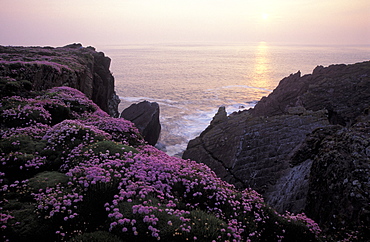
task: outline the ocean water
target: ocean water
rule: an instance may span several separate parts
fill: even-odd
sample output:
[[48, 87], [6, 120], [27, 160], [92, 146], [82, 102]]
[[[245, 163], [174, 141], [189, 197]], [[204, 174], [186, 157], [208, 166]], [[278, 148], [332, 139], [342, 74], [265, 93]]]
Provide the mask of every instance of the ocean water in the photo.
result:
[[185, 150], [189, 140], [197, 136], [207, 127], [220, 106], [225, 106], [228, 113], [253, 107], [259, 99], [269, 94], [278, 84], [281, 79], [300, 70], [302, 75], [311, 73], [317, 65], [327, 66], [331, 64], [348, 64], [370, 60], [370, 46], [293, 46], [273, 45], [263, 42], [245, 45], [238, 44], [232, 45], [197, 44], [187, 45], [180, 45], [170, 44], [105, 46], [99, 50], [103, 52], [112, 59], [111, 70], [115, 78], [116, 91], [121, 100], [120, 111], [134, 103], [146, 100], [159, 103], [160, 107], [160, 119], [162, 126], [161, 136], [159, 142], [165, 145], [168, 155], [174, 155], [180, 153]]

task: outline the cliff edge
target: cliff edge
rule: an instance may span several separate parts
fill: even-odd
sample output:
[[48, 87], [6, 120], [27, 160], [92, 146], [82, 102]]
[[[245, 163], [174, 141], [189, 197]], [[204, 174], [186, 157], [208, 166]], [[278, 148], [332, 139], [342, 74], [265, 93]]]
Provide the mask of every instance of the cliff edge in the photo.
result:
[[26, 47], [0, 46], [0, 86], [2, 95], [19, 95], [30, 90], [36, 91], [40, 91], [59, 86], [68, 86], [80, 90], [103, 110], [113, 117], [119, 117], [118, 109], [119, 99], [114, 90], [114, 78], [109, 69], [111, 61], [110, 57], [105, 57], [104, 53], [95, 51], [94, 47], [88, 47], [84, 48], [81, 44], [72, 44], [62, 47], [55, 48], [51, 47]]

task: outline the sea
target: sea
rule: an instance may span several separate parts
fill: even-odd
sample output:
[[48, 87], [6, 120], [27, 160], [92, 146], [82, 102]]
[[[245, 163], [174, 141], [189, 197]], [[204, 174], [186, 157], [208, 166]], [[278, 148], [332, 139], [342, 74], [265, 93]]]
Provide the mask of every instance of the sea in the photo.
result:
[[131, 105], [145, 100], [158, 103], [160, 107], [160, 120], [162, 129], [158, 145], [172, 156], [181, 154], [186, 148], [189, 141], [199, 135], [209, 124], [220, 106], [225, 106], [228, 114], [241, 110], [252, 108], [264, 96], [268, 96], [277, 86], [280, 80], [300, 70], [302, 75], [311, 73], [317, 65], [327, 66], [333, 64], [348, 64], [370, 60], [370, 46], [337, 46], [299, 45], [279, 45], [260, 42], [251, 44], [206, 44], [202, 43], [180, 44], [105, 45], [99, 49], [112, 59], [111, 70], [115, 78], [115, 89], [121, 100], [119, 107], [120, 112]]

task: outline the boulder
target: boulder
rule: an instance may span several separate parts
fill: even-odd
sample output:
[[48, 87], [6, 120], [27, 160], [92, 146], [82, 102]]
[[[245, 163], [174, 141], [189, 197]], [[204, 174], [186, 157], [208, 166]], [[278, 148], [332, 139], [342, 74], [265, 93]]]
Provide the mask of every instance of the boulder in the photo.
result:
[[156, 144], [159, 138], [161, 130], [161, 125], [159, 120], [159, 116], [160, 112], [158, 103], [154, 102], [143, 101], [137, 104], [133, 104], [127, 108], [123, 110], [120, 117], [133, 122], [148, 143], [152, 145]]

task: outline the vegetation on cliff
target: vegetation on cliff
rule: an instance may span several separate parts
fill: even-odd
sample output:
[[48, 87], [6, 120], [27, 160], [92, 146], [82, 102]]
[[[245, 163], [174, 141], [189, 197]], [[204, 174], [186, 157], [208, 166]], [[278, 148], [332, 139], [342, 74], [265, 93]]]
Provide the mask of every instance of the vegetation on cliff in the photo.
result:
[[317, 241], [321, 239], [320, 230], [316, 223], [302, 214], [279, 214], [266, 205], [259, 194], [249, 189], [238, 191], [231, 185], [218, 178], [207, 166], [188, 160], [171, 157], [147, 144], [132, 123], [122, 118], [112, 118], [78, 90], [68, 87], [55, 87], [45, 91], [37, 92], [18, 92], [19, 96], [9, 96], [2, 98], [0, 106], [0, 123], [1, 127], [0, 154], [1, 232], [3, 240], [19, 241], [171, 241]]
[[68, 86], [79, 90], [96, 103], [99, 107], [113, 117], [118, 117], [118, 110], [119, 99], [114, 90], [114, 78], [109, 69], [111, 60], [101, 52], [97, 52], [93, 47], [88, 47], [84, 48], [81, 44], [72, 44], [64, 47], [52, 48], [54, 47], [29, 47], [7, 46], [0, 46], [0, 96], [4, 96], [21, 95], [31, 90], [40, 91], [59, 86]]

